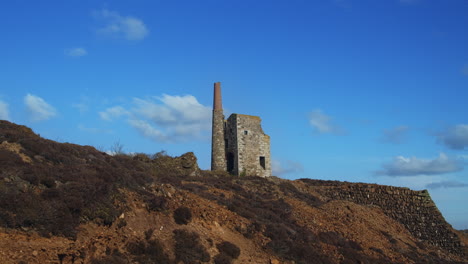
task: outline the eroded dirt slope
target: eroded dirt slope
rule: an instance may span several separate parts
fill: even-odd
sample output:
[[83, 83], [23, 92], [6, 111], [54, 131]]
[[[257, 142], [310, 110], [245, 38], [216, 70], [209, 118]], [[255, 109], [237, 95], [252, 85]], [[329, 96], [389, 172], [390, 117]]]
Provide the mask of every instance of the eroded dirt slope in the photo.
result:
[[391, 217], [379, 206], [361, 204], [331, 197], [319, 185], [301, 181], [288, 181], [273, 177], [268, 179], [253, 177], [237, 178], [199, 170], [193, 153], [174, 158], [160, 153], [150, 156], [141, 154], [133, 156], [124, 155], [110, 156], [91, 147], [57, 143], [39, 137], [28, 128], [0, 120], [0, 263], [239, 263], [466, 263], [465, 254], [455, 254], [417, 238], [400, 222]]

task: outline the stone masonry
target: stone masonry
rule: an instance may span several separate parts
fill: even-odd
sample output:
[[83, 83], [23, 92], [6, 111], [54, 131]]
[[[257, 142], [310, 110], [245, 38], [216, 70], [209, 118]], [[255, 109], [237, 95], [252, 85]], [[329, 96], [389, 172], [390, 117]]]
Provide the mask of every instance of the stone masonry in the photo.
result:
[[220, 82], [214, 84], [214, 98], [213, 117], [212, 140], [212, 170], [222, 170], [238, 176], [256, 176], [267, 177], [271, 176], [270, 139], [270, 137], [264, 133], [261, 127], [261, 121], [260, 117], [240, 114], [232, 114], [226, 121], [224, 118], [221, 100], [221, 93]]
[[314, 189], [325, 196], [334, 199], [347, 200], [362, 205], [377, 206], [381, 208], [386, 215], [403, 224], [413, 236], [432, 245], [441, 247], [452, 253], [460, 255], [464, 255], [459, 237], [453, 232], [453, 228], [446, 221], [431, 198], [427, 190], [415, 191], [408, 188], [397, 187], [372, 184], [313, 180], [301, 179], [310, 186], [320, 186], [320, 188]]
[[214, 84], [214, 98], [213, 107], [212, 130], [212, 145], [211, 170], [215, 171], [219, 170], [226, 171], [226, 159], [225, 140], [224, 131], [225, 127], [225, 123], [222, 105], [221, 94], [221, 90], [220, 83], [218, 82]]

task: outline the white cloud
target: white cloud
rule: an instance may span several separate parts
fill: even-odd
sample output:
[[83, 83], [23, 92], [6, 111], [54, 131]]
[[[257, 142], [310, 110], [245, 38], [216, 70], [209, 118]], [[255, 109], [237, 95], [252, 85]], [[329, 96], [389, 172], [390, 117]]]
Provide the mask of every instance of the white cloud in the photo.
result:
[[211, 108], [200, 104], [196, 98], [192, 95], [178, 96], [173, 96], [164, 94], [160, 97], [155, 97], [148, 99], [133, 98], [133, 106], [128, 110], [120, 106], [112, 107], [107, 109], [99, 114], [102, 119], [110, 121], [122, 117], [126, 117], [129, 124], [144, 136], [153, 140], [161, 142], [180, 142], [195, 139], [200, 139], [205, 137], [207, 132], [211, 129]]
[[468, 124], [460, 124], [449, 128], [445, 131], [441, 133], [439, 133], [438, 138], [439, 142], [441, 142], [451, 149], [462, 150], [466, 148], [468, 148]]
[[130, 16], [121, 16], [118, 12], [110, 11], [105, 9], [99, 12], [95, 12], [95, 17], [99, 19], [103, 20], [105, 25], [98, 29], [98, 33], [104, 35], [127, 39], [128, 40], [142, 40], [150, 33], [143, 21], [137, 18]]
[[116, 107], [107, 108], [105, 111], [99, 112], [100, 118], [107, 121], [111, 121], [115, 119], [119, 118], [122, 116], [127, 116], [131, 113], [124, 108], [120, 106], [114, 106]]
[[28, 94], [24, 97], [24, 102], [29, 112], [30, 116], [30, 118], [34, 121], [41, 121], [49, 119], [57, 115], [55, 108], [50, 105], [40, 97], [34, 95]]
[[272, 160], [272, 174], [278, 176], [280, 176], [285, 174], [303, 172], [303, 167], [301, 163], [288, 160], [283, 164], [280, 161], [276, 160]]
[[334, 124], [333, 124], [332, 120], [333, 118], [329, 116], [324, 113], [319, 109], [312, 111], [309, 115], [309, 121], [310, 125], [314, 128], [317, 133], [324, 134], [328, 133], [340, 135], [340, 134], [344, 134], [344, 132], [342, 128]]
[[87, 55], [87, 53], [86, 49], [82, 48], [72, 48], [70, 49], [66, 49], [64, 53], [65, 53], [65, 55], [72, 57], [79, 57]]
[[0, 119], [3, 120], [10, 120], [9, 113], [9, 107], [8, 109], [9, 105], [8, 104], [2, 101], [0, 101]]
[[431, 183], [426, 185], [426, 188], [430, 189], [449, 188], [455, 188], [464, 187], [468, 187], [468, 184], [456, 181], [440, 181], [442, 182], [437, 182]]
[[405, 141], [407, 132], [408, 132], [409, 128], [408, 126], [400, 126], [393, 128], [384, 130], [383, 135], [381, 139], [382, 142], [390, 143], [399, 144], [403, 143]]
[[446, 154], [442, 153], [436, 158], [431, 160], [427, 159], [422, 159], [414, 157], [407, 158], [402, 156], [398, 156], [394, 158], [392, 162], [388, 163], [382, 165], [383, 170], [376, 172], [377, 175], [396, 176], [405, 176], [428, 175], [435, 175], [442, 174], [459, 171], [463, 169], [461, 162], [459, 160], [450, 158]]
[[143, 120], [129, 120], [129, 124], [133, 127], [144, 136], [153, 140], [161, 142], [165, 142], [169, 141], [169, 139], [164, 133], [159, 130], [155, 128], [147, 122]]
[[173, 96], [164, 94], [162, 97], [156, 97], [157, 101], [135, 98], [133, 102], [135, 106], [132, 110], [132, 112], [148, 120], [159, 128], [159, 132], [164, 133], [165, 139], [159, 136], [156, 137], [152, 136], [149, 138], [158, 139], [162, 139], [159, 141], [180, 141], [186, 138], [196, 138], [200, 137], [202, 133], [210, 130], [211, 126], [211, 108], [200, 104], [195, 97], [191, 95], [179, 96]]

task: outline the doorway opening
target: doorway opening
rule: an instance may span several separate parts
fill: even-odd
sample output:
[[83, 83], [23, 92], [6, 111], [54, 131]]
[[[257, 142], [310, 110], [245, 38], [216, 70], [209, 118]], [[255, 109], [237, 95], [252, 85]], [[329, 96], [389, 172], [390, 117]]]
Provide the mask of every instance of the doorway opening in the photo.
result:
[[234, 157], [233, 153], [229, 152], [227, 154], [227, 171], [230, 173], [232, 173], [234, 169]]

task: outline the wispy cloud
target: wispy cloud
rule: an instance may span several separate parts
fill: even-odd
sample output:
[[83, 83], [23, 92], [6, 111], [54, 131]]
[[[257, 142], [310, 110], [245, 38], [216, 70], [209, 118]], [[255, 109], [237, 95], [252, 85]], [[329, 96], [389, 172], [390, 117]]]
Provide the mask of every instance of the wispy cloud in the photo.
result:
[[342, 135], [344, 134], [344, 130], [340, 127], [332, 122], [333, 118], [332, 117], [327, 115], [320, 110], [321, 109], [316, 109], [309, 114], [309, 122], [312, 127], [313, 127], [315, 132], [321, 134], [331, 134]]
[[86, 49], [78, 47], [78, 48], [65, 49], [64, 54], [71, 57], [80, 57], [84, 56], [88, 54], [86, 50]]
[[40, 97], [34, 95], [28, 94], [24, 97], [24, 104], [25, 104], [30, 115], [31, 120], [34, 121], [40, 121], [47, 120], [57, 115], [57, 112], [54, 107], [53, 107]]
[[376, 174], [378, 175], [393, 176], [406, 176], [429, 175], [435, 175], [442, 174], [459, 171], [463, 169], [462, 165], [460, 161], [456, 159], [450, 158], [445, 154], [441, 153], [438, 158], [432, 159], [423, 159], [415, 157], [411, 157], [407, 158], [403, 156], [398, 156], [394, 158], [392, 162], [388, 163], [382, 165], [383, 170], [377, 171]]
[[458, 150], [462, 150], [466, 148], [468, 148], [468, 124], [460, 124], [451, 127], [442, 132], [437, 135], [438, 139], [438, 141], [442, 143], [448, 147], [452, 149]]
[[99, 112], [99, 114], [100, 118], [107, 121], [111, 121], [115, 119], [117, 119], [123, 116], [127, 116], [131, 113], [121, 106], [114, 106], [116, 107], [111, 107], [106, 109], [105, 111]]
[[382, 136], [381, 141], [387, 143], [399, 144], [403, 143], [406, 139], [407, 133], [409, 131], [409, 127], [407, 126], [400, 126], [393, 128], [384, 130]]
[[427, 183], [426, 188], [430, 189], [449, 188], [453, 188], [468, 187], [468, 184], [456, 181], [440, 181], [442, 182], [437, 182], [428, 184]]
[[78, 109], [81, 114], [82, 114], [88, 111], [89, 110], [89, 106], [90, 100], [88, 97], [84, 96], [82, 96], [79, 103], [76, 103], [72, 104], [72, 107]]
[[272, 174], [277, 176], [281, 176], [285, 174], [302, 172], [305, 170], [304, 169], [301, 163], [288, 160], [283, 163], [277, 160], [272, 160]]
[[211, 108], [200, 104], [196, 98], [190, 95], [180, 96], [173, 96], [164, 94], [160, 97], [155, 97], [147, 99], [133, 98], [132, 106], [128, 109], [118, 106], [109, 108], [99, 114], [103, 120], [114, 120], [123, 117], [127, 120], [128, 124], [133, 127], [144, 136], [153, 140], [161, 142], [178, 142], [203, 138], [210, 129], [211, 115]]
[[146, 137], [155, 141], [162, 142], [167, 142], [171, 140], [161, 131], [157, 129], [150, 124], [146, 121], [142, 120], [128, 120], [129, 124], [136, 129], [139, 133], [145, 137]]
[[131, 41], [142, 40], [149, 34], [149, 30], [142, 20], [132, 16], [122, 16], [117, 12], [105, 9], [100, 11], [94, 12], [94, 17], [102, 21], [104, 25], [97, 30], [98, 33], [103, 35], [126, 39]]
[[462, 68], [461, 72], [463, 75], [468, 76], [468, 64], [467, 64]]
[[3, 120], [10, 120], [9, 111], [9, 105], [6, 103], [2, 101], [0, 101], [0, 119]]

